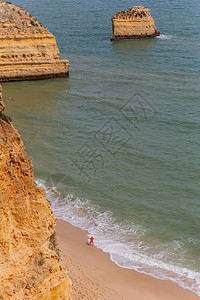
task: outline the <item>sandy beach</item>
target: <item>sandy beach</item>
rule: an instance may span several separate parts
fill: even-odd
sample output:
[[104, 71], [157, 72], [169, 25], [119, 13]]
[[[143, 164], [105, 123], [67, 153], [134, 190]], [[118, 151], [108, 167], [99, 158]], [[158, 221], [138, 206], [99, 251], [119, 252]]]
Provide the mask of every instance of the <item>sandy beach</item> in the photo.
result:
[[85, 299], [112, 300], [124, 299], [125, 300], [152, 300], [157, 299], [162, 300], [166, 299], [175, 300], [187, 300], [200, 299], [196, 294], [182, 288], [175, 283], [165, 280], [159, 280], [147, 275], [141, 274], [133, 270], [121, 268], [111, 261], [109, 255], [94, 246], [87, 246], [88, 236], [88, 232], [80, 229], [62, 220], [58, 220], [56, 227], [57, 235], [58, 235], [62, 258], [69, 270], [69, 275], [73, 283], [73, 300]]

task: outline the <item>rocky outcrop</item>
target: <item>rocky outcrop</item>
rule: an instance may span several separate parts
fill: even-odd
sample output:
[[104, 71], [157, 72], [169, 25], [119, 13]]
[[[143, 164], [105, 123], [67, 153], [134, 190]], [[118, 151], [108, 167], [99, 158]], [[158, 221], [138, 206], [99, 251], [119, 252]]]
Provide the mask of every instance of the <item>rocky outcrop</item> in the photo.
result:
[[149, 9], [145, 8], [142, 6], [135, 6], [130, 9], [116, 13], [112, 19], [113, 36], [110, 40], [134, 39], [145, 38], [150, 38], [155, 37], [160, 35], [160, 33], [155, 26], [154, 20], [151, 16]]
[[22, 141], [17, 131], [9, 121], [6, 122], [1, 119], [2, 112], [0, 118], [0, 221], [0, 299], [32, 300], [36, 299], [41, 300], [71, 299], [71, 281], [68, 276], [66, 267], [62, 266], [60, 262], [59, 250], [56, 238], [55, 227], [56, 221], [52, 213], [50, 203], [46, 198], [44, 190], [35, 184], [33, 174], [33, 167], [31, 162], [28, 158]]
[[1, 112], [5, 110], [5, 106], [3, 102], [2, 88], [1, 84], [0, 86], [0, 112]]
[[25, 10], [23, 8], [13, 5], [9, 2], [0, 1], [0, 81], [28, 80], [37, 79], [41, 79], [57, 77], [67, 77], [69, 74], [69, 62], [66, 60], [59, 60], [59, 52], [55, 38], [50, 32]]

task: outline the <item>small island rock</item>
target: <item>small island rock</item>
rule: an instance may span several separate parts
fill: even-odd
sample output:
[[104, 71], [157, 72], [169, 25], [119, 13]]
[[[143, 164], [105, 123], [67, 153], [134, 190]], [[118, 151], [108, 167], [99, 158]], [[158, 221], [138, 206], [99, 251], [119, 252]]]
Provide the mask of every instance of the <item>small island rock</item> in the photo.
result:
[[117, 12], [112, 19], [113, 36], [110, 40], [136, 39], [143, 38], [152, 38], [160, 35], [160, 33], [156, 27], [153, 19], [151, 16], [149, 9], [142, 6], [135, 6], [125, 11]]

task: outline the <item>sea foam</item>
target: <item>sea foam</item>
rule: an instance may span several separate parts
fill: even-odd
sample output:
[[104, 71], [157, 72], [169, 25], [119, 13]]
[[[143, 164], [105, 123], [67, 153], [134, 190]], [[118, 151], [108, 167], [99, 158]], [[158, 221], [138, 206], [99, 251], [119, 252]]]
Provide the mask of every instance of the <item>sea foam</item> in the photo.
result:
[[162, 35], [155, 37], [158, 39], [163, 39], [166, 40], [171, 39], [174, 37], [172, 35], [168, 35], [160, 34]]
[[[114, 217], [111, 211], [107, 211], [103, 212], [97, 205], [93, 205], [88, 199], [82, 199], [71, 193], [66, 194], [65, 196], [57, 191], [56, 187], [47, 187], [44, 181], [38, 179], [37, 184], [45, 189], [47, 197], [51, 203], [52, 209], [56, 217], [69, 222], [73, 225], [77, 226], [85, 230], [88, 230], [89, 234], [95, 236], [95, 245], [100, 248], [105, 252], [110, 254], [111, 260], [121, 267], [129, 269], [133, 269], [139, 272], [150, 275], [156, 278], [165, 280], [168, 279], [177, 283], [182, 287], [193, 291], [200, 296], [200, 273], [181, 266], [167, 263], [161, 259], [167, 254], [161, 252], [156, 255], [151, 255], [151, 246], [142, 240], [145, 234], [145, 229], [133, 222], [132, 223], [120, 222]], [[173, 246], [167, 247], [164, 251], [169, 251], [169, 249], [176, 249], [181, 247], [180, 243], [173, 241]], [[169, 258], [171, 253], [167, 253]]]

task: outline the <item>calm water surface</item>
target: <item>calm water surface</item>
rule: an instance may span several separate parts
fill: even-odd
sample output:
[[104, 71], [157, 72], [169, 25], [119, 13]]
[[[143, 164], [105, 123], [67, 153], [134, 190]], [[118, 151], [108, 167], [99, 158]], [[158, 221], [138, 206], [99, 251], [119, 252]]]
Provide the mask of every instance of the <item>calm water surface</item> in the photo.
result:
[[200, 105], [199, 88], [200, 40], [199, 26], [200, 20], [200, 1], [196, 0], [190, 6], [186, 0], [136, 1], [135, 5], [143, 5], [149, 8], [161, 33], [161, 37], [150, 40], [136, 40], [111, 43], [109, 39], [112, 35], [111, 18], [116, 11], [130, 8], [130, 1], [82, 1], [74, 0], [46, 1], [17, 1], [12, 1], [28, 10], [55, 35], [62, 57], [70, 60], [70, 78], [33, 82], [7, 83], [3, 85], [5, 98], [9, 96], [15, 98], [14, 102], [7, 103], [7, 111], [12, 117], [23, 138], [28, 153], [33, 162], [35, 175], [38, 183], [44, 186], [56, 216], [88, 230], [95, 238], [96, 245], [110, 253], [112, 259], [119, 265], [148, 273], [160, 278], [168, 278], [200, 293], [200, 209], [199, 198], [200, 194], [199, 175], [200, 151]]

